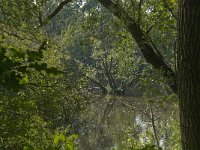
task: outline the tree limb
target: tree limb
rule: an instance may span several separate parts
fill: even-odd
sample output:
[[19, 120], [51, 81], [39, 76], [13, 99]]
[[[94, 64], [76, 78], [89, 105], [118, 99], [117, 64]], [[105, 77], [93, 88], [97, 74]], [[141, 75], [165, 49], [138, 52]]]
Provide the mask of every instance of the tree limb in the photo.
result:
[[42, 26], [49, 20], [56, 16], [63, 8], [66, 4], [70, 3], [72, 0], [65, 0], [61, 2], [52, 13], [47, 16], [46, 19], [45, 19], [36, 27], [34, 28], [38, 28]]
[[87, 77], [87, 78], [99, 87], [101, 88], [102, 92], [102, 93], [106, 94], [107, 93], [107, 89], [101, 84], [96, 80], [88, 76]]
[[167, 82], [170, 87], [174, 93], [177, 93], [177, 87], [175, 74], [173, 70], [172, 70], [170, 66], [157, 51], [155, 48], [154, 50], [154, 48], [149, 40], [150, 39], [148, 35], [142, 30], [136, 20], [129, 16], [127, 12], [125, 12], [122, 8], [118, 6], [119, 5], [114, 3], [110, 0], [98, 0], [103, 6], [116, 16], [122, 21], [123, 21], [129, 31], [141, 50], [141, 51], [147, 62], [153, 66], [157, 69], [162, 70], [163, 77], [164, 76], [167, 80]]
[[[124, 22], [127, 28], [132, 35], [132, 36], [135, 40], [141, 50], [142, 53], [148, 63], [149, 63], [157, 69], [162, 70], [163, 74], [163, 75], [167, 80], [168, 84], [174, 93], [177, 93], [177, 87], [175, 74], [168, 63], [164, 60], [154, 48], [149, 40], [150, 39], [148, 35], [142, 30], [136, 20], [129, 16], [129, 14], [120, 7], [119, 6], [117, 3], [113, 3], [112, 0], [98, 0], [103, 6], [116, 16], [122, 21]], [[43, 22], [42, 24], [41, 24], [37, 27], [36, 28], [40, 27], [45, 24], [48, 20], [53, 18], [55, 16], [63, 9], [64, 5], [65, 5], [72, 1], [73, 0], [63, 0], [58, 6]]]

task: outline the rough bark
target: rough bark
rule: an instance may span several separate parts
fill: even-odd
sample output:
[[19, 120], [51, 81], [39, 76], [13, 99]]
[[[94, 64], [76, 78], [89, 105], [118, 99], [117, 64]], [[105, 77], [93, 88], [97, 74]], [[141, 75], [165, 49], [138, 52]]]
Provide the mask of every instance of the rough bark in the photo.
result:
[[179, 108], [180, 106], [180, 119], [182, 138], [182, 150], [200, 150], [200, 0], [180, 0], [179, 3], [178, 38], [178, 51], [177, 55], [178, 71], [178, 94], [180, 103]]

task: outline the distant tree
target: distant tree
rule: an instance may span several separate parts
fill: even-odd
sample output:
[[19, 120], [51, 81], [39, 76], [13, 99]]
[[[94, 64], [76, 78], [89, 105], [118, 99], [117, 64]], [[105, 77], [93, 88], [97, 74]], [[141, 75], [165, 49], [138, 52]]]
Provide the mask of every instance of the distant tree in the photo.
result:
[[[169, 64], [161, 53], [161, 51], [152, 40], [152, 39], [149, 33], [153, 27], [154, 25], [149, 27], [145, 27], [142, 22], [142, 8], [146, 6], [144, 5], [149, 2], [150, 4], [148, 5], [158, 2], [153, 0], [151, 1], [142, 1], [144, 0], [136, 1], [137, 0], [129, 1], [119, 1], [115, 2], [110, 0], [98, 0], [104, 7], [117, 17], [119, 18], [119, 20], [123, 22], [125, 26], [132, 36], [134, 40], [138, 45], [143, 55], [147, 62], [157, 69], [160, 70], [164, 78], [166, 78], [168, 84], [174, 93], [177, 93], [177, 86], [175, 73], [173, 69], [170, 64]], [[54, 17], [60, 12], [65, 5], [73, 1], [71, 0], [65, 0], [59, 4], [50, 14], [45, 17], [47, 18], [43, 20], [38, 27], [40, 27], [45, 24], [46, 20], [52, 19]], [[173, 13], [173, 8], [168, 4], [175, 4], [175, 2], [171, 3], [168, 3], [168, 1], [164, 1], [164, 2], [160, 3], [166, 7], [159, 10], [161, 11], [165, 9], [171, 14], [171, 18], [176, 18], [174, 11]], [[153, 11], [157, 7], [153, 6], [146, 9], [145, 13]], [[90, 1], [87, 2], [90, 3]]]

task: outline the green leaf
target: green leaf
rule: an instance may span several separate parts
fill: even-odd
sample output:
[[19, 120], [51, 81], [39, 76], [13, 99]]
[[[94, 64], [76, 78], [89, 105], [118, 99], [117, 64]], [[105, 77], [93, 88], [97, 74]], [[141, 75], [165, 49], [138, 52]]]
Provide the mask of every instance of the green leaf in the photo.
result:
[[42, 51], [28, 51], [28, 60], [29, 62], [36, 61], [41, 61], [43, 57]]
[[56, 135], [54, 139], [54, 144], [58, 144], [60, 141], [63, 142], [65, 141], [65, 136], [62, 134], [58, 134], [60, 135]]
[[45, 71], [49, 74], [58, 75], [63, 73], [63, 72], [54, 67], [49, 67], [51, 68], [46, 68], [46, 70]]
[[73, 134], [69, 136], [68, 139], [68, 140], [73, 141], [77, 139], [78, 137], [78, 135], [77, 134]]
[[25, 84], [29, 83], [29, 81], [28, 76], [26, 76], [22, 78], [19, 82], [19, 84]]
[[65, 150], [73, 150], [73, 145], [71, 144], [67, 144], [69, 143], [65, 144]]
[[31, 68], [33, 68], [37, 70], [37, 71], [41, 71], [44, 70], [44, 72], [47, 68], [47, 64], [45, 63], [40, 64], [38, 63], [33, 63], [28, 66]]
[[24, 146], [23, 150], [34, 150], [34, 149], [28, 146]]
[[14, 56], [14, 57], [19, 58], [25, 59], [25, 53], [23, 53], [21, 49], [17, 48], [19, 49], [15, 48], [10, 48], [10, 49], [12, 52]]

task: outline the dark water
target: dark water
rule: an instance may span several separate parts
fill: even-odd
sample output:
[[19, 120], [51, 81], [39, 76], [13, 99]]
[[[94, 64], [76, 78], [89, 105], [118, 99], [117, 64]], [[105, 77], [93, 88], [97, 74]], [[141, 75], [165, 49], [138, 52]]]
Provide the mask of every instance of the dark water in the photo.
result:
[[109, 150], [113, 149], [118, 150], [127, 150], [132, 148], [130, 147], [138, 148], [143, 145], [151, 143], [161, 147], [167, 150], [179, 150], [180, 148], [179, 144], [180, 140], [179, 132], [178, 119], [178, 109], [177, 105], [173, 102], [161, 102], [157, 97], [157, 100], [153, 99], [144, 100], [143, 98], [128, 97], [106, 96], [94, 96], [90, 98], [90, 104], [87, 109], [87, 112], [82, 115], [83, 120], [87, 120], [86, 121], [82, 128], [81, 134], [78, 141], [80, 150]]

